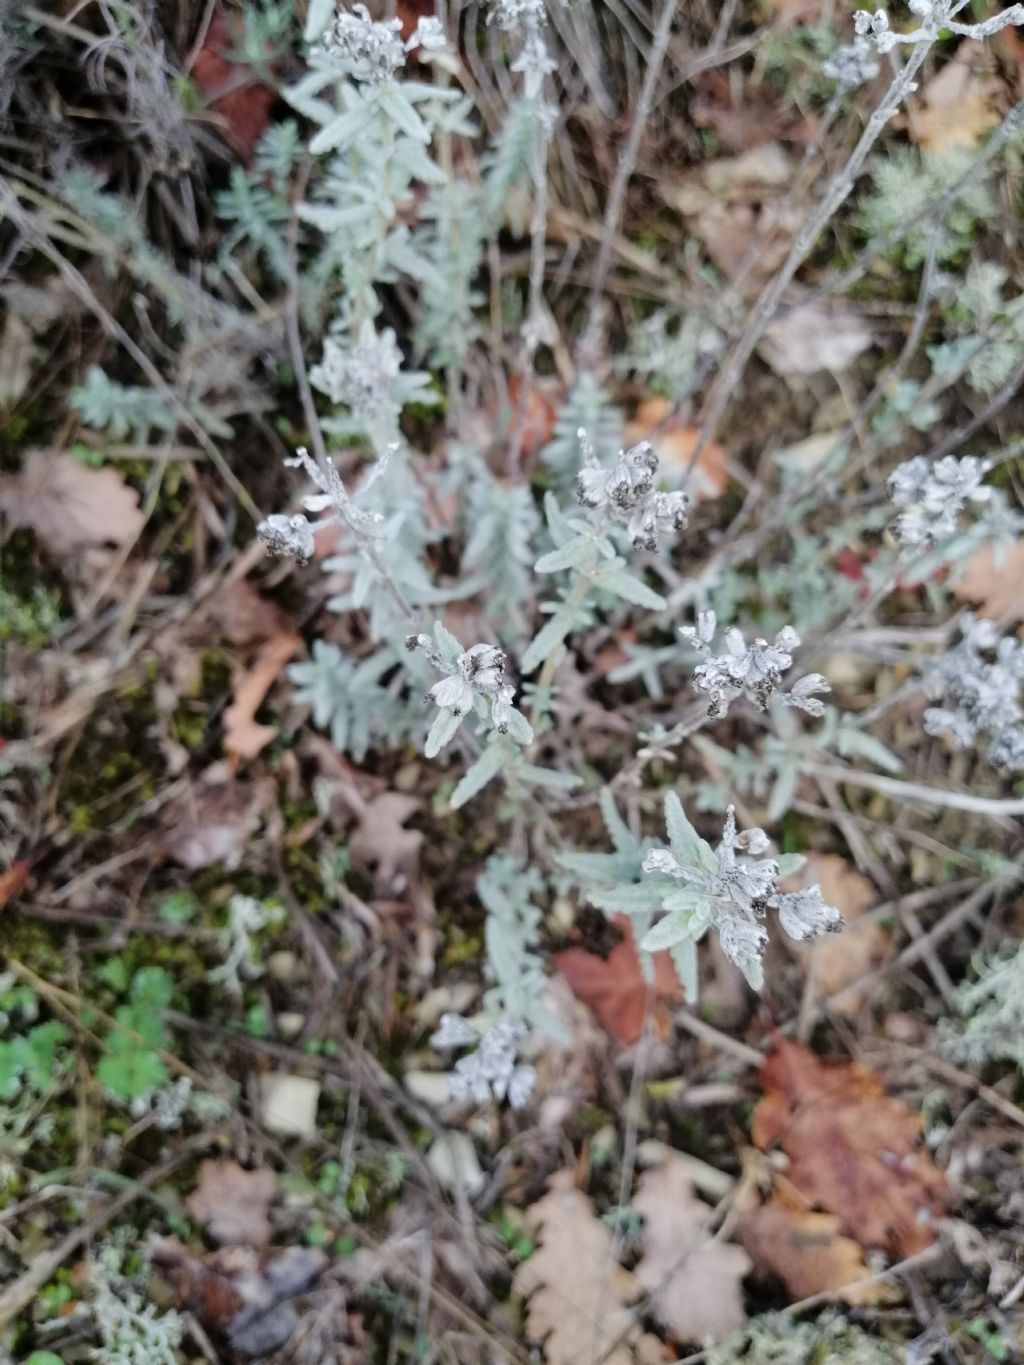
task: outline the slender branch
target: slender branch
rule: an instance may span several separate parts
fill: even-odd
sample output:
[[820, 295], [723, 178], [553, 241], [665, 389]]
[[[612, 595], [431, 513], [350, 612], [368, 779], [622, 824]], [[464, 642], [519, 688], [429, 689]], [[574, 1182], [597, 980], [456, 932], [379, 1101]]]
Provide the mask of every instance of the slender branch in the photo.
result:
[[831, 779], [840, 783], [865, 787], [886, 795], [930, 805], [984, 815], [999, 819], [1024, 815], [1024, 798], [999, 799], [976, 796], [971, 793], [948, 791], [837, 765], [813, 764], [807, 769], [811, 775]]

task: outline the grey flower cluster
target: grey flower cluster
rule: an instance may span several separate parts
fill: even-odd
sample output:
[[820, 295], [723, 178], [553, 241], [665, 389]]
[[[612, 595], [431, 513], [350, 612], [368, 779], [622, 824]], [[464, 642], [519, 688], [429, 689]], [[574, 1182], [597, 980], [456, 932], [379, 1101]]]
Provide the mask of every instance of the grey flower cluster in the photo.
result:
[[453, 1100], [487, 1104], [493, 1099], [500, 1101], [507, 1097], [513, 1109], [522, 1108], [535, 1087], [536, 1073], [532, 1065], [516, 1062], [517, 1044], [529, 1032], [523, 1023], [503, 1018], [482, 1033], [469, 1021], [454, 1013], [446, 1013], [441, 1019], [439, 1028], [430, 1041], [437, 1049], [451, 1049], [476, 1044], [475, 1051], [459, 1059], [449, 1074], [450, 1095]]
[[651, 442], [642, 442], [621, 453], [611, 470], [599, 466], [589, 441], [584, 444], [585, 433], [580, 432], [586, 466], [577, 474], [576, 487], [578, 500], [586, 507], [603, 511], [611, 520], [625, 527], [635, 549], [655, 550], [661, 538], [683, 530], [688, 524], [690, 501], [684, 492], [655, 492], [653, 485], [659, 461]]
[[511, 717], [514, 688], [503, 681], [507, 659], [502, 649], [492, 645], [478, 644], [459, 654], [453, 664], [446, 660], [426, 634], [408, 635], [406, 645], [409, 650], [421, 649], [434, 667], [446, 675], [430, 689], [429, 697], [441, 709], [448, 710], [460, 718], [472, 710], [475, 696], [490, 699], [492, 724], [499, 734], [507, 734]]
[[709, 718], [716, 719], [725, 715], [730, 704], [743, 694], [764, 711], [773, 696], [778, 695], [785, 705], [797, 708], [816, 718], [824, 714], [824, 703], [814, 694], [830, 692], [830, 684], [822, 674], [809, 674], [798, 680], [788, 692], [782, 692], [782, 674], [792, 666], [792, 650], [799, 646], [800, 638], [789, 625], [776, 634], [773, 644], [759, 637], [748, 647], [740, 630], [731, 627], [725, 634], [725, 653], [716, 656], [711, 654], [711, 643], [718, 627], [715, 612], [699, 612], [697, 627], [680, 627], [680, 635], [708, 659], [694, 670], [694, 685], [709, 696]]
[[313, 556], [315, 545], [312, 525], [302, 513], [291, 516], [275, 512], [257, 525], [257, 536], [271, 554], [296, 559], [300, 565], [306, 564]]
[[[924, 726], [929, 735], [948, 733], [960, 747], [973, 746], [984, 733], [990, 738], [988, 758], [994, 765], [1013, 771], [1024, 771], [1024, 712], [1020, 698], [1024, 674], [1024, 647], [1014, 635], [1000, 639], [994, 622], [976, 618], [973, 613], [964, 613], [960, 621], [962, 639], [953, 649], [932, 662], [924, 674], [924, 688], [929, 697], [942, 703], [924, 711]], [[994, 650], [994, 661], [984, 657]]]
[[[654, 849], [643, 860], [643, 870], [683, 880], [696, 898], [686, 932], [695, 938], [710, 925], [717, 932], [724, 954], [751, 978], [757, 979], [770, 935], [762, 922], [769, 908], [776, 910], [783, 929], [793, 939], [804, 940], [843, 929], [842, 913], [824, 901], [819, 885], [793, 893], [778, 892], [779, 863], [756, 856], [768, 849], [769, 839], [761, 828], [737, 833], [734, 808], [730, 805], [713, 866], [703, 861], [686, 866], [670, 849]], [[675, 913], [676, 897], [666, 897], [665, 908]], [[737, 858], [738, 853], [754, 857]]]
[[922, 455], [901, 464], [889, 477], [886, 485], [888, 494], [895, 506], [903, 509], [892, 528], [893, 535], [902, 545], [910, 547], [931, 545], [940, 538], [951, 535], [957, 530], [959, 519], [967, 501], [984, 502], [992, 497], [992, 489], [982, 484], [981, 480], [991, 467], [991, 462], [971, 456], [957, 457], [951, 455], [931, 463]]
[[401, 21], [397, 19], [379, 22], [373, 21], [365, 5], [360, 3], [353, 6], [352, 12], [340, 11], [320, 42], [318, 56], [326, 66], [356, 81], [372, 84], [378, 84], [393, 79], [395, 72], [405, 64], [406, 50], [401, 38]]
[[346, 404], [361, 420], [371, 423], [387, 415], [392, 407], [391, 385], [401, 372], [402, 358], [393, 330], [387, 328], [378, 334], [369, 320], [362, 323], [357, 341], [347, 348], [329, 336], [325, 341], [321, 363], [310, 367], [309, 378], [313, 386], [331, 398], [333, 402]]

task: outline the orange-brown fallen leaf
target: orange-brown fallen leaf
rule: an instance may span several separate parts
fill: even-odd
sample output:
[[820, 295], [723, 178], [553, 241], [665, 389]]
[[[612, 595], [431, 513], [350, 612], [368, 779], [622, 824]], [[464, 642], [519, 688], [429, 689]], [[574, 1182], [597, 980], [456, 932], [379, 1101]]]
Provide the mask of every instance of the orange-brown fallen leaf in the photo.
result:
[[237, 672], [234, 681], [234, 700], [224, 713], [224, 736], [226, 753], [232, 761], [254, 758], [276, 735], [274, 727], [256, 723], [255, 716], [267, 693], [285, 665], [301, 645], [301, 636], [284, 632], [271, 638], [261, 649], [252, 668]]
[[645, 1218], [641, 1239], [643, 1255], [634, 1272], [638, 1281], [650, 1295], [650, 1308], [656, 1318], [677, 1340], [704, 1344], [709, 1340], [720, 1340], [746, 1321], [741, 1282], [751, 1269], [750, 1259], [740, 1247], [711, 1237], [705, 1230], [713, 1209], [694, 1194], [691, 1175], [684, 1161], [674, 1155], [660, 1165], [643, 1174], [632, 1207]]
[[191, 1217], [205, 1226], [212, 1237], [223, 1245], [261, 1247], [269, 1242], [272, 1233], [267, 1211], [276, 1188], [276, 1175], [269, 1169], [245, 1170], [232, 1159], [203, 1160], [199, 1168], [197, 1188], [186, 1198], [185, 1207]]
[[[679, 474], [687, 469], [699, 438], [699, 428], [673, 418], [660, 430], [655, 430], [671, 411], [672, 405], [668, 398], [660, 397], [646, 400], [640, 404], [632, 421], [626, 426], [625, 439], [628, 446], [649, 438], [667, 470]], [[719, 497], [727, 487], [726, 451], [718, 442], [709, 441], [699, 456], [687, 487], [697, 499], [709, 499]]]
[[24, 861], [15, 861], [0, 877], [0, 911], [4, 908], [9, 902], [21, 892], [27, 882], [29, 873], [29, 864]]
[[990, 619], [1024, 620], [1024, 540], [1019, 540], [1009, 547], [997, 549], [991, 542], [983, 545], [968, 558], [963, 571], [956, 579], [953, 586], [954, 595], [961, 601], [973, 603], [978, 616]]
[[[889, 947], [889, 939], [883, 928], [865, 914], [878, 900], [874, 885], [839, 855], [815, 855], [810, 856], [801, 872], [786, 882], [785, 890], [797, 890], [816, 883], [821, 885], [823, 900], [841, 910], [846, 922], [842, 933], [790, 945], [812, 981], [817, 998], [826, 998], [870, 972], [884, 961]], [[852, 1015], [861, 1007], [865, 991], [855, 991], [833, 1006], [841, 1014]]]
[[761, 1078], [765, 1093], [754, 1109], [752, 1139], [763, 1149], [779, 1145], [789, 1158], [788, 1181], [811, 1205], [838, 1216], [843, 1231], [865, 1247], [878, 1247], [903, 1258], [929, 1245], [934, 1240], [934, 1219], [943, 1211], [948, 1195], [947, 1181], [919, 1142], [922, 1118], [885, 1093], [881, 1077], [859, 1063], [825, 1063], [804, 1045], [782, 1040], [762, 1065]]
[[640, 1296], [641, 1288], [634, 1275], [611, 1258], [613, 1233], [595, 1214], [591, 1201], [574, 1187], [572, 1171], [560, 1171], [551, 1178], [548, 1194], [526, 1210], [526, 1223], [539, 1239], [536, 1251], [515, 1271], [514, 1289], [528, 1300], [526, 1332], [530, 1340], [541, 1344], [547, 1365], [579, 1365], [583, 1361], [601, 1361], [606, 1365], [654, 1365], [667, 1359], [662, 1347], [655, 1337], [643, 1332], [627, 1305]]
[[826, 1292], [833, 1293], [849, 1305], [863, 1305], [899, 1298], [899, 1292], [882, 1280], [869, 1284], [856, 1283], [869, 1278], [871, 1273], [863, 1258], [863, 1250], [857, 1242], [841, 1234], [839, 1219], [833, 1215], [790, 1208], [777, 1198], [745, 1214], [740, 1223], [740, 1237], [758, 1268], [780, 1277], [795, 1300]]
[[614, 923], [624, 936], [605, 958], [577, 946], [554, 954], [555, 965], [568, 982], [575, 995], [590, 1007], [603, 1027], [622, 1044], [632, 1044], [640, 1038], [648, 1005], [648, 992], [652, 991], [655, 998], [655, 1023], [662, 1024], [666, 1021], [656, 1013], [658, 1002], [681, 1001], [684, 995], [668, 951], [653, 953], [655, 968], [653, 984], [649, 987], [643, 976], [630, 922], [626, 915], [615, 916]]

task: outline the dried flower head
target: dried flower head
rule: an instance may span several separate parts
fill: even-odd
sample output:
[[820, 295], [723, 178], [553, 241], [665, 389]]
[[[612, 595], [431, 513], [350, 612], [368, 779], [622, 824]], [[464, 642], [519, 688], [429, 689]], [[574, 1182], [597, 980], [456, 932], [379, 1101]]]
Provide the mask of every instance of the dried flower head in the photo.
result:
[[290, 515], [277, 513], [265, 518], [257, 527], [257, 537], [273, 555], [295, 558], [299, 564], [305, 564], [312, 558], [315, 546], [312, 526], [303, 514]]
[[578, 500], [586, 507], [603, 512], [618, 524], [624, 526], [635, 548], [654, 550], [663, 536], [676, 533], [687, 526], [690, 505], [688, 496], [682, 492], [653, 492], [654, 478], [660, 462], [651, 442], [642, 442], [622, 452], [610, 470], [599, 466], [591, 446], [581, 433], [585, 467], [577, 474], [576, 487]]
[[534, 28], [544, 25], [547, 21], [545, 0], [492, 0], [490, 16], [505, 31], [523, 28]]
[[[434, 668], [445, 675], [430, 689], [429, 698], [448, 717], [432, 733], [437, 741], [436, 748], [428, 740], [428, 756], [450, 741], [462, 719], [476, 708], [482, 716], [488, 715], [492, 726], [499, 735], [511, 734], [521, 743], [532, 743], [533, 733], [526, 720], [513, 705], [514, 687], [505, 681], [506, 655], [498, 646], [480, 643], [458, 653], [458, 642], [436, 625], [437, 643], [425, 634], [410, 634], [404, 643], [410, 651], [421, 650]], [[451, 642], [447, 654], [441, 647], [441, 641]], [[474, 706], [479, 700], [483, 707]]]
[[680, 627], [680, 634], [707, 658], [694, 669], [694, 685], [709, 696], [709, 717], [716, 719], [726, 714], [729, 704], [744, 694], [762, 710], [766, 709], [772, 697], [778, 695], [785, 704], [815, 716], [824, 714], [824, 703], [814, 694], [831, 690], [828, 681], [821, 674], [809, 674], [799, 680], [789, 692], [782, 692], [782, 674], [792, 666], [792, 652], [800, 643], [800, 638], [791, 627], [785, 627], [776, 634], [773, 644], [759, 637], [748, 647], [740, 630], [731, 627], [725, 634], [725, 652], [717, 656], [711, 655], [711, 644], [717, 628], [715, 612], [699, 612], [697, 627]]
[[992, 497], [992, 489], [981, 482], [992, 462], [970, 456], [947, 456], [932, 463], [921, 455], [901, 464], [888, 478], [886, 487], [889, 497], [896, 506], [904, 509], [892, 527], [893, 535], [901, 544], [909, 547], [932, 544], [940, 538], [954, 534], [967, 501], [984, 502]]
[[448, 41], [444, 26], [439, 17], [435, 15], [421, 15], [415, 30], [406, 43], [407, 51], [417, 47], [428, 53], [438, 53], [448, 50]]
[[843, 90], [853, 90], [873, 79], [879, 73], [880, 65], [876, 51], [868, 40], [858, 36], [853, 43], [839, 47], [822, 65], [822, 72], [828, 78], [834, 80]]
[[401, 21], [397, 19], [379, 22], [373, 21], [365, 5], [354, 4], [351, 12], [340, 11], [320, 41], [318, 56], [324, 64], [356, 81], [377, 84], [393, 79], [395, 72], [405, 64], [406, 54], [401, 38]]
[[818, 885], [792, 894], [778, 892], [779, 864], [774, 860], [757, 857], [768, 848], [768, 838], [760, 828], [738, 833], [733, 806], [728, 807], [721, 840], [714, 852], [690, 829], [697, 846], [692, 862], [681, 860], [674, 851], [664, 848], [649, 851], [642, 862], [645, 873], [671, 876], [687, 884], [686, 894], [670, 893], [663, 902], [671, 917], [683, 913], [678, 937], [699, 937], [709, 925], [717, 931], [724, 954], [743, 970], [752, 984], [760, 984], [760, 963], [770, 937], [762, 922], [769, 908], [777, 910], [783, 931], [799, 941], [842, 928], [843, 918], [838, 910], [824, 902]]

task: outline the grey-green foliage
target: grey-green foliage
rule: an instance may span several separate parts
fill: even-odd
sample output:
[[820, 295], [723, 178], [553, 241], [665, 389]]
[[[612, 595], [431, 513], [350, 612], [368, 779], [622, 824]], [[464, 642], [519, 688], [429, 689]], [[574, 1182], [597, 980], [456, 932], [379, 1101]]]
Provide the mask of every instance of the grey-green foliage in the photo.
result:
[[961, 146], [937, 151], [923, 151], [913, 148], [898, 148], [872, 165], [874, 186], [862, 201], [860, 218], [863, 231], [870, 241], [881, 237], [901, 226], [912, 224], [896, 249], [907, 267], [919, 266], [927, 257], [932, 233], [937, 232], [937, 260], [954, 261], [969, 248], [976, 225], [994, 213], [995, 207], [988, 179], [976, 177], [960, 191], [943, 224], [929, 208], [931, 201], [948, 190], [973, 163], [975, 151]]
[[706, 1354], [707, 1365], [840, 1365], [892, 1365], [906, 1358], [903, 1348], [869, 1335], [833, 1310], [826, 1310], [818, 1318], [803, 1322], [795, 1322], [789, 1317], [773, 1314], [754, 1317], [739, 1331], [709, 1348]]
[[964, 374], [968, 383], [975, 392], [988, 395], [1006, 384], [1024, 356], [1024, 295], [1003, 297], [1009, 272], [992, 261], [972, 265], [964, 277], [952, 281], [946, 316], [959, 335], [927, 349], [936, 376]]
[[448, 366], [460, 361], [478, 331], [474, 313], [484, 298], [472, 285], [480, 267], [484, 221], [480, 192], [466, 180], [451, 179], [431, 191], [421, 212], [422, 224], [411, 236], [411, 252], [398, 258], [420, 283], [420, 316], [415, 335], [416, 349], [435, 365]]
[[315, 182], [310, 199], [298, 208], [301, 219], [325, 233], [325, 244], [307, 280], [317, 290], [329, 289], [337, 272], [344, 287], [340, 302], [347, 319], [375, 315], [380, 307], [374, 285], [408, 275], [417, 278], [430, 271], [431, 261], [417, 249], [405, 224], [396, 221], [397, 210], [409, 205], [415, 184], [444, 187], [447, 179], [428, 153], [434, 131], [472, 133], [468, 118], [472, 105], [457, 90], [408, 80], [385, 79], [375, 83], [358, 84], [326, 66], [317, 65], [285, 94], [295, 109], [320, 126], [309, 147], [314, 156], [329, 155], [327, 172]]
[[142, 386], [126, 386], [111, 380], [101, 367], [94, 365], [88, 369], [84, 382], [71, 391], [71, 404], [85, 423], [106, 432], [115, 440], [130, 438], [140, 444], [147, 443], [152, 432], [171, 433], [177, 428], [179, 417], [165, 397], [154, 389]]
[[1024, 1071], [1024, 942], [1010, 941], [995, 952], [978, 958], [974, 963], [975, 979], [961, 985], [956, 991], [956, 1004], [962, 1015], [962, 1021], [943, 1019], [939, 1025], [943, 1049], [954, 1059], [976, 1066], [992, 1061], [1011, 1061]]
[[527, 1024], [562, 1042], [569, 1042], [563, 1026], [542, 1001], [546, 978], [542, 959], [538, 952], [538, 938], [544, 912], [533, 901], [546, 890], [544, 880], [536, 868], [528, 867], [505, 855], [491, 855], [477, 881], [477, 892], [486, 911], [485, 936], [488, 975], [493, 984], [485, 996], [485, 1008], [503, 1017]]
[[[422, 722], [420, 709], [411, 706], [404, 690], [407, 675], [398, 669], [399, 658], [386, 646], [361, 661], [347, 657], [337, 645], [323, 640], [314, 640], [310, 659], [290, 665], [287, 675], [296, 687], [294, 701], [311, 706], [314, 724], [329, 731], [334, 746], [358, 762], [362, 761], [371, 747], [377, 744], [391, 746], [402, 743], [417, 734]], [[383, 681], [389, 673], [396, 675], [389, 686]]]
[[570, 634], [589, 624], [592, 617], [588, 597], [595, 594], [611, 601], [618, 599], [653, 610], [665, 607], [665, 599], [628, 570], [626, 559], [617, 554], [601, 517], [565, 516], [555, 495], [549, 492], [545, 498], [546, 522], [555, 548], [538, 559], [533, 567], [538, 574], [567, 575], [558, 599], [545, 602], [540, 609], [549, 617], [522, 656], [523, 672], [531, 672], [552, 654]]
[[221, 259], [242, 248], [255, 256], [261, 256], [277, 279], [286, 280], [289, 273], [286, 240], [286, 227], [292, 211], [288, 196], [289, 181], [302, 151], [301, 136], [296, 121], [290, 119], [272, 125], [257, 144], [251, 170], [236, 165], [232, 169], [229, 187], [215, 195], [217, 215], [232, 225], [223, 235], [220, 246]]
[[[567, 852], [559, 855], [558, 863], [589, 902], [609, 917], [622, 913], [632, 916], [635, 939], [642, 940], [671, 885], [669, 879], [645, 875], [643, 871], [643, 858], [655, 845], [655, 840], [635, 836], [620, 813], [610, 790], [604, 787], [599, 796], [601, 815], [612, 844], [611, 852]], [[641, 967], [646, 978], [653, 981], [653, 960], [648, 952], [640, 950]]]
[[479, 455], [468, 467], [464, 464], [467, 533], [461, 561], [462, 572], [480, 585], [485, 609], [500, 639], [509, 646], [521, 643], [527, 627], [526, 608], [532, 595], [532, 567], [536, 554], [535, 545], [540, 519], [530, 488], [524, 484], [508, 484], [498, 479]]
[[124, 1272], [125, 1257], [119, 1244], [108, 1242], [91, 1268], [94, 1294], [87, 1303], [103, 1343], [102, 1348], [93, 1352], [91, 1358], [107, 1365], [178, 1365], [180, 1358], [178, 1351], [184, 1334], [185, 1322], [173, 1309], [161, 1314], [154, 1303], [147, 1301], [144, 1288], [147, 1276], [131, 1277]]
[[570, 489], [583, 463], [583, 453], [579, 433], [581, 429], [585, 431], [600, 464], [613, 463], [622, 446], [622, 414], [610, 402], [594, 374], [588, 370], [581, 370], [556, 418], [552, 438], [540, 454], [550, 471], [557, 487], [562, 493]]
[[651, 391], [671, 396], [676, 401], [691, 390], [707, 362], [721, 351], [724, 338], [717, 328], [695, 313], [674, 317], [665, 309], [660, 309], [638, 323], [632, 330], [625, 348], [614, 360], [616, 372], [622, 375], [634, 375], [646, 381]]
[[508, 219], [513, 230], [519, 235], [524, 235], [527, 227], [532, 154], [535, 143], [536, 123], [539, 107], [537, 102], [518, 95], [509, 105], [495, 139], [493, 147], [484, 160], [484, 199], [488, 223], [492, 230], [499, 228], [504, 217]]
[[696, 790], [700, 809], [723, 811], [734, 793], [767, 802], [768, 819], [776, 823], [791, 809], [801, 774], [817, 761], [826, 761], [831, 755], [861, 759], [888, 772], [899, 772], [903, 766], [899, 758], [875, 737], [857, 725], [855, 718], [827, 706], [820, 726], [815, 729], [799, 725], [792, 713], [783, 706], [773, 705], [770, 711], [772, 726], [756, 749], [741, 744], [725, 748], [702, 735], [694, 735], [693, 744], [710, 759], [722, 778], [701, 783]]

